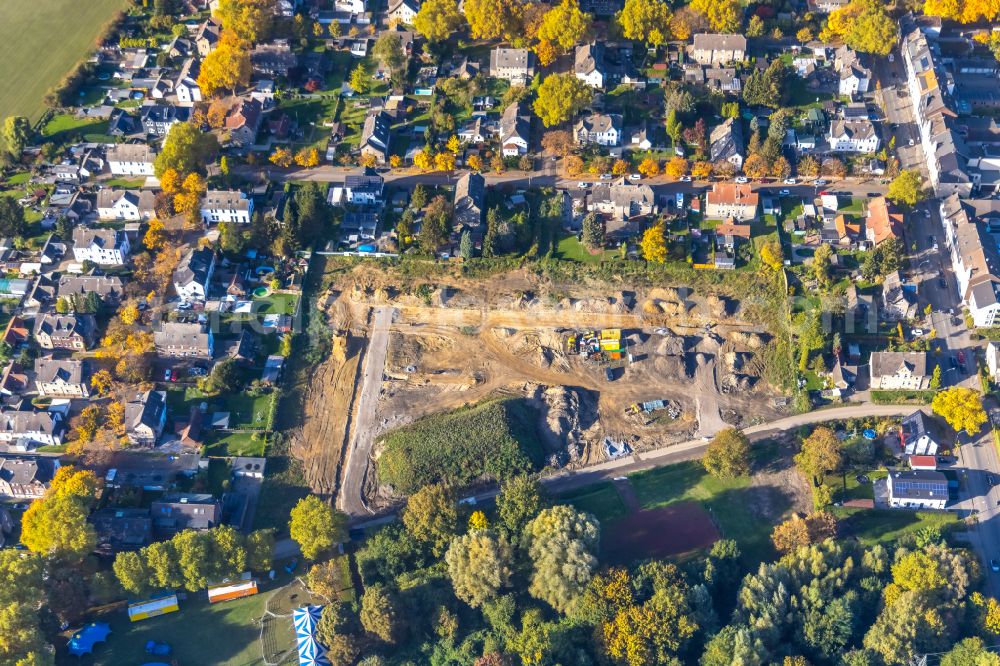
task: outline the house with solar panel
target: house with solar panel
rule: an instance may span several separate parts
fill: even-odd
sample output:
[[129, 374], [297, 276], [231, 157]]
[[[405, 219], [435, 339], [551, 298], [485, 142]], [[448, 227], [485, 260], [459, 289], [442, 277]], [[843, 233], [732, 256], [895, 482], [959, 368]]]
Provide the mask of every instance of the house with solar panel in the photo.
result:
[[927, 470], [893, 471], [888, 477], [887, 481], [889, 506], [895, 508], [934, 509], [945, 509], [949, 496], [947, 477], [942, 472]]

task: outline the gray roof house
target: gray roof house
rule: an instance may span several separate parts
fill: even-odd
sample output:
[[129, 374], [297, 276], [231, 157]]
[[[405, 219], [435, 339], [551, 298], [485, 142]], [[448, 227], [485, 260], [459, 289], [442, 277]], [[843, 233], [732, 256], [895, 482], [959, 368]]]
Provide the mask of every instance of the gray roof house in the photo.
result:
[[700, 33], [693, 36], [693, 45], [689, 48], [693, 59], [701, 65], [712, 66], [718, 66], [743, 60], [746, 54], [747, 40], [742, 34], [714, 34]]
[[207, 359], [211, 359], [213, 355], [214, 341], [210, 327], [197, 323], [167, 322], [162, 324], [160, 330], [154, 331], [154, 344], [157, 354], [163, 357], [191, 357]]
[[364, 121], [359, 146], [362, 155], [373, 155], [379, 164], [384, 164], [389, 160], [391, 135], [390, 129], [392, 120], [390, 116], [382, 110], [370, 112]]
[[121, 300], [123, 293], [123, 284], [119, 276], [93, 275], [63, 275], [59, 280], [55, 294], [57, 298], [64, 298], [78, 296], [85, 296], [90, 293], [96, 293], [103, 303], [107, 305], [117, 305]]
[[204, 301], [207, 297], [209, 286], [216, 262], [214, 252], [208, 248], [191, 250], [184, 255], [173, 274], [173, 284], [178, 295], [183, 299], [190, 301]]
[[81, 351], [87, 349], [93, 344], [96, 328], [96, 321], [93, 315], [81, 314], [73, 314], [63, 315], [48, 313], [38, 315], [35, 320], [34, 329], [34, 336], [39, 346], [43, 349], [59, 349]]
[[210, 494], [174, 494], [164, 496], [159, 500], [152, 503], [150, 511], [155, 531], [161, 534], [171, 534], [187, 529], [202, 530], [211, 528], [220, 524], [222, 517], [222, 504]]
[[166, 391], [146, 391], [137, 394], [125, 404], [125, 420], [126, 434], [130, 443], [136, 446], [153, 446], [162, 434], [166, 418]]
[[504, 79], [514, 84], [525, 85], [534, 75], [535, 69], [533, 52], [528, 49], [505, 48], [497, 47], [490, 51], [490, 77]]
[[873, 352], [869, 360], [871, 380], [870, 387], [875, 390], [923, 390], [927, 388], [930, 381], [930, 373], [928, 369], [927, 356], [925, 352]]
[[483, 219], [485, 203], [485, 178], [479, 173], [467, 172], [456, 182], [454, 205], [454, 219], [456, 228], [468, 230], [474, 234], [482, 232]]
[[67, 398], [89, 398], [89, 373], [85, 361], [66, 359], [57, 359], [50, 357], [35, 358], [34, 367], [36, 388], [40, 396]]
[[745, 147], [740, 119], [729, 118], [710, 132], [710, 158], [713, 163], [723, 161], [733, 164], [737, 170], [742, 168], [745, 155]]

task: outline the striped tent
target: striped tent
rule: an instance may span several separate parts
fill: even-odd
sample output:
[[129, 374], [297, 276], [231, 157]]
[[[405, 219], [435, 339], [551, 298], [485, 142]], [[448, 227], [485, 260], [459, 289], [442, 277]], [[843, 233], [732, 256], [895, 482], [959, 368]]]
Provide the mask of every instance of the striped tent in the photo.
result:
[[315, 632], [323, 607], [310, 605], [293, 610], [293, 626], [295, 630], [300, 662], [300, 666], [331, 666], [326, 656], [325, 650], [316, 639]]

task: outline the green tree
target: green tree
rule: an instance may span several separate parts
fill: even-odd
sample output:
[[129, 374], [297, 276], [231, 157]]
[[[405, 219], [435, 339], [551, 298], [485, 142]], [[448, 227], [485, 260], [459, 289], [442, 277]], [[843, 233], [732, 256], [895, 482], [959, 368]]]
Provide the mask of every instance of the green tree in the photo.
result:
[[313, 494], [300, 500], [291, 511], [289, 527], [291, 538], [300, 546], [303, 556], [310, 560], [314, 560], [322, 554], [330, 550], [337, 544], [346, 540], [347, 517], [334, 509]]
[[238, 254], [243, 251], [246, 239], [240, 226], [235, 223], [222, 221], [218, 223], [219, 235], [219, 246], [222, 251], [231, 254]]
[[565, 612], [573, 607], [588, 584], [597, 563], [594, 553], [599, 539], [599, 525], [592, 516], [565, 505], [558, 505], [542, 511], [527, 527], [525, 536], [533, 568], [529, 591], [532, 596], [544, 601], [560, 612]]
[[367, 69], [363, 63], [359, 63], [351, 72], [349, 80], [349, 85], [357, 94], [367, 94], [370, 88], [370, 78]]
[[200, 387], [205, 393], [214, 395], [222, 393], [231, 393], [239, 391], [243, 384], [243, 375], [236, 360], [232, 358], [226, 358], [216, 364], [212, 370], [211, 374], [200, 383]]
[[381, 34], [372, 48], [372, 54], [381, 64], [385, 68], [392, 72], [399, 70], [406, 65], [406, 57], [400, 37], [396, 34], [390, 31], [386, 31]]
[[30, 123], [27, 118], [20, 116], [9, 116], [4, 119], [3, 130], [3, 141], [7, 151], [15, 160], [20, 159], [21, 155], [31, 138], [32, 132]]
[[604, 247], [605, 237], [605, 231], [603, 222], [596, 213], [591, 212], [583, 218], [582, 227], [583, 243], [589, 250], [594, 251], [600, 250]]
[[941, 368], [939, 364], [936, 364], [932, 373], [931, 379], [929, 383], [929, 388], [933, 390], [938, 390], [941, 386]]
[[670, 22], [672, 16], [668, 5], [660, 0], [626, 0], [624, 7], [616, 17], [623, 34], [626, 38], [648, 43], [657, 46], [664, 42], [670, 36]]
[[927, 194], [923, 187], [922, 178], [917, 171], [903, 170], [899, 174], [890, 184], [886, 196], [889, 199], [897, 203], [912, 207], [926, 198]]
[[479, 607], [488, 600], [493, 598], [509, 584], [512, 571], [511, 565], [512, 557], [511, 549], [506, 540], [487, 529], [478, 529], [453, 539], [445, 557], [448, 568], [448, 573], [457, 597], [473, 607]]
[[465, 260], [471, 259], [474, 254], [474, 248], [471, 233], [467, 230], [462, 233], [460, 240], [459, 256]]
[[403, 513], [403, 524], [413, 537], [430, 545], [434, 554], [440, 556], [445, 552], [453, 535], [457, 532], [458, 516], [456, 503], [450, 490], [442, 484], [432, 484], [423, 487], [408, 498], [406, 507]]
[[246, 553], [247, 567], [252, 571], [264, 572], [270, 570], [273, 563], [275, 540], [273, 529], [261, 529], [251, 532], [246, 539]]
[[219, 145], [214, 135], [202, 132], [200, 128], [191, 123], [174, 123], [164, 141], [162, 149], [154, 163], [154, 172], [158, 178], [166, 171], [173, 168], [178, 174], [203, 173], [207, 164], [211, 163], [218, 151]]
[[372, 585], [367, 588], [361, 598], [360, 615], [361, 624], [367, 632], [390, 644], [396, 643], [400, 638], [404, 628], [402, 616], [398, 607], [398, 602], [389, 592], [386, 588], [380, 585]]
[[544, 79], [538, 90], [537, 97], [533, 104], [534, 112], [542, 121], [546, 128], [563, 123], [571, 119], [592, 100], [592, 90], [572, 73], [562, 74], [551, 74]]
[[803, 441], [801, 450], [794, 458], [796, 464], [807, 474], [814, 479], [822, 477], [827, 471], [834, 471], [839, 470], [843, 462], [842, 450], [839, 441], [833, 431], [826, 427], [817, 427], [810, 436]]
[[832, 256], [835, 254], [833, 248], [827, 243], [823, 243], [814, 251], [813, 262], [813, 271], [819, 285], [823, 288], [829, 288], [832, 276]]
[[715, 435], [709, 444], [702, 462], [706, 470], [715, 477], [722, 479], [731, 479], [749, 474], [750, 468], [750, 441], [743, 432], [736, 428], [726, 428]]
[[142, 595], [149, 590], [152, 576], [146, 564], [145, 558], [138, 551], [126, 551], [117, 553], [113, 566], [113, 570], [121, 586], [127, 591], [137, 596]]
[[27, 232], [27, 223], [25, 219], [24, 209], [18, 204], [14, 198], [8, 197], [0, 197], [0, 235], [7, 237], [23, 237]]
[[777, 108], [781, 106], [786, 94], [787, 88], [785, 81], [786, 77], [786, 69], [784, 63], [779, 59], [774, 59], [765, 70], [753, 70], [743, 90], [743, 99], [750, 106], [767, 106], [773, 108]]
[[764, 33], [765, 28], [763, 20], [758, 15], [754, 14], [748, 23], [746, 30], [746, 37], [755, 38], [761, 37]]
[[864, 646], [878, 655], [886, 665], [901, 665], [910, 663], [918, 653], [937, 652], [948, 646], [945, 634], [946, 628], [938, 612], [926, 596], [917, 591], [908, 591], [903, 593], [893, 603], [886, 605], [873, 626], [869, 629], [864, 638]]
[[455, 0], [428, 0], [420, 5], [420, 9], [414, 19], [414, 26], [418, 32], [431, 42], [439, 42], [445, 40], [462, 25], [463, 19]]
[[975, 637], [971, 637], [958, 642], [950, 651], [940, 657], [940, 666], [1000, 666], [1000, 655], [988, 650], [982, 639]]
[[503, 482], [496, 501], [500, 523], [505, 529], [508, 534], [515, 538], [522, 533], [525, 526], [538, 515], [544, 505], [543, 491], [538, 482], [527, 476], [522, 475], [513, 477]]
[[932, 402], [932, 409], [934, 413], [940, 416], [956, 431], [964, 430], [970, 435], [975, 435], [979, 433], [983, 424], [988, 420], [983, 404], [981, 394], [976, 390], [964, 387], [955, 386], [940, 392], [935, 395]]

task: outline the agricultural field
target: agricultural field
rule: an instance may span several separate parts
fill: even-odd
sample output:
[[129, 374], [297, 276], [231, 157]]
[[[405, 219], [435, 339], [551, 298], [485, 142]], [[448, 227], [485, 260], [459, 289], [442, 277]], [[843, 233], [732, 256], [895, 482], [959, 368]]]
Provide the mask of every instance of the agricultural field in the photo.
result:
[[33, 122], [38, 120], [43, 111], [43, 97], [94, 45], [95, 38], [104, 24], [108, 22], [116, 11], [125, 7], [126, 0], [39, 0], [35, 2], [11, 1], [0, 3], [0, 45], [0, 80], [5, 81], [0, 95], [0, 117], [14, 114], [28, 116]]

